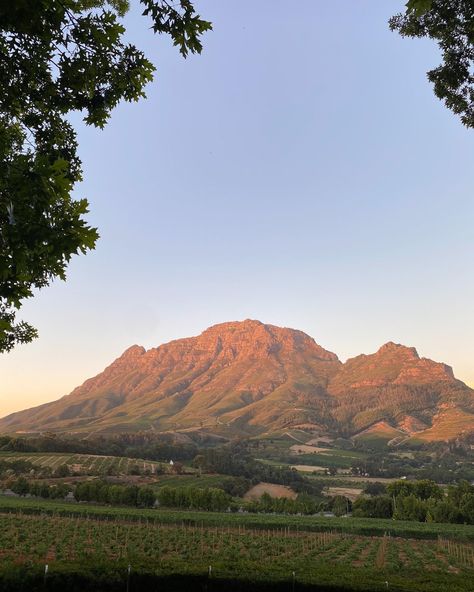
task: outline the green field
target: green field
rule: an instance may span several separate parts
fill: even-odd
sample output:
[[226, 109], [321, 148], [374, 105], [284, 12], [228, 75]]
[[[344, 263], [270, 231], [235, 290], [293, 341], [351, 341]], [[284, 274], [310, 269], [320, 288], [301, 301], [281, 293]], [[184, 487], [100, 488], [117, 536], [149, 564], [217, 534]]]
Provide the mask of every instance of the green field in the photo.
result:
[[0, 577], [11, 578], [18, 566], [24, 566], [23, 582], [29, 570], [37, 575], [44, 565], [48, 564], [48, 579], [44, 583], [53, 585], [55, 578], [61, 578], [66, 565], [80, 577], [91, 565], [100, 566], [104, 571], [123, 573], [129, 564], [135, 572], [152, 574], [156, 577], [168, 574], [192, 574], [203, 577], [210, 576], [217, 583], [221, 580], [260, 582], [289, 582], [300, 585], [338, 586], [340, 590], [377, 590], [390, 589], [408, 592], [440, 592], [449, 588], [450, 592], [469, 591], [474, 574], [474, 547], [470, 544], [455, 543], [447, 539], [423, 541], [385, 536], [379, 537], [360, 536], [341, 532], [308, 532], [285, 527], [252, 529], [239, 524], [210, 527], [203, 520], [200, 524], [165, 524], [143, 519], [139, 523], [119, 518], [107, 521], [80, 517], [68, 517], [53, 515], [28, 515], [16, 513], [0, 514], [0, 549], [2, 557]]
[[103, 474], [109, 472], [113, 474], [127, 474], [132, 468], [136, 467], [141, 471], [147, 471], [154, 472], [161, 463], [147, 460], [121, 457], [67, 453], [36, 453], [14, 452], [0, 452], [0, 460], [9, 461], [20, 460], [30, 462], [34, 465], [43, 468], [49, 468], [53, 471], [62, 465], [66, 465], [75, 470], [89, 474], [96, 475]]
[[152, 487], [156, 487], [169, 486], [175, 488], [186, 487], [209, 488], [220, 488], [225, 479], [229, 479], [229, 475], [211, 474], [202, 474], [204, 475], [194, 474], [189, 475], [187, 474], [180, 475], [166, 474], [157, 476], [155, 483], [151, 484]]

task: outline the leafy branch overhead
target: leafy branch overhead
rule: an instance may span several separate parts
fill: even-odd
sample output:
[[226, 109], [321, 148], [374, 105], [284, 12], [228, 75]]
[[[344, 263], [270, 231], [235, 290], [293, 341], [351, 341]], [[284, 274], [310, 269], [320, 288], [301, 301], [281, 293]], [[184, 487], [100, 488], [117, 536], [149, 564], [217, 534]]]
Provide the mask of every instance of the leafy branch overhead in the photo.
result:
[[[153, 78], [154, 66], [139, 48], [126, 42], [123, 19], [129, 8], [128, 0], [17, 0], [0, 4], [0, 351], [8, 351], [17, 344], [32, 341], [37, 331], [27, 323], [16, 320], [17, 311], [25, 299], [31, 297], [34, 290], [49, 285], [54, 278], [64, 279], [68, 262], [72, 256], [94, 248], [99, 233], [87, 223], [88, 202], [71, 196], [74, 186], [82, 178], [81, 163], [77, 151], [76, 134], [67, 116], [73, 110], [83, 113], [86, 124], [103, 128], [117, 104], [123, 100], [131, 102], [145, 97], [145, 87]], [[197, 14], [191, 1], [141, 0], [143, 15], [150, 18], [154, 33], [167, 33], [184, 57], [202, 50], [201, 37], [212, 25]]]
[[427, 77], [433, 85], [436, 96], [443, 101], [448, 108], [458, 115], [465, 127], [474, 128], [474, 0], [408, 0], [405, 13], [396, 15], [389, 20], [391, 30], [397, 31], [404, 37], [420, 38], [427, 37], [436, 41], [441, 51], [442, 63], [427, 73]]

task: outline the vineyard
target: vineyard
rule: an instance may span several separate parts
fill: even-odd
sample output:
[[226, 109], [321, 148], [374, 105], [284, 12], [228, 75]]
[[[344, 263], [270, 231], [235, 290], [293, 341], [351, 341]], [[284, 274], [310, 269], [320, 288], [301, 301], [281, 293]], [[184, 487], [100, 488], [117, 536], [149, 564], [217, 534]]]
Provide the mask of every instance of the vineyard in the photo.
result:
[[136, 469], [141, 472], [147, 472], [154, 473], [161, 463], [153, 461], [131, 458], [108, 456], [77, 454], [49, 453], [29, 453], [18, 452], [14, 453], [0, 453], [0, 460], [8, 461], [20, 460], [29, 462], [36, 466], [43, 468], [48, 468], [53, 471], [62, 465], [67, 465], [73, 472], [84, 473], [92, 475], [109, 474], [127, 474]]
[[10, 513], [27, 515], [45, 515], [82, 518], [106, 521], [111, 520], [123, 520], [129, 522], [141, 522], [175, 524], [185, 524], [190, 526], [203, 525], [210, 528], [227, 526], [233, 528], [270, 529], [290, 528], [309, 532], [339, 532], [351, 535], [382, 536], [386, 533], [393, 537], [429, 540], [443, 539], [460, 541], [474, 545], [474, 525], [426, 523], [366, 518], [341, 518], [318, 516], [291, 516], [267, 514], [216, 512], [189, 510], [176, 510], [163, 508], [147, 509], [94, 504], [72, 503], [54, 500], [15, 498], [0, 496], [0, 514]]
[[337, 532], [298, 532], [290, 527], [258, 530], [241, 527], [215, 527], [160, 524], [146, 520], [138, 523], [121, 520], [99, 521], [80, 517], [40, 516], [17, 514], [0, 514], [0, 551], [3, 569], [9, 566], [19, 566], [43, 568], [47, 563], [49, 577], [54, 578], [55, 569], [60, 571], [62, 565], [74, 565], [76, 569], [92, 564], [104, 566], [120, 574], [130, 569], [141, 573], [210, 575], [214, 578], [262, 580], [268, 582], [294, 580], [293, 585], [327, 584], [344, 585], [347, 590], [376, 590], [389, 589], [412, 591], [468, 590], [474, 574], [474, 548], [470, 545], [442, 539], [430, 541], [389, 537], [366, 537]]

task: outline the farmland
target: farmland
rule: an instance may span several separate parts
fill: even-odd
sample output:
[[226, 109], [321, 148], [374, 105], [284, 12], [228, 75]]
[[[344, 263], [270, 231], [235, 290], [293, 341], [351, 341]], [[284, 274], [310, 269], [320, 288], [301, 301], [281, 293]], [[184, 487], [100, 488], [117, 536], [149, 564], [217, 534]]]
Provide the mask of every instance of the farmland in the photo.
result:
[[200, 525], [212, 528], [224, 526], [234, 528], [267, 529], [286, 529], [311, 532], [339, 532], [353, 535], [374, 536], [383, 536], [387, 534], [394, 537], [435, 540], [439, 537], [467, 543], [474, 543], [474, 526], [442, 523], [423, 523], [398, 520], [363, 518], [341, 518], [317, 516], [296, 516], [265, 514], [204, 512], [192, 510], [142, 509], [109, 506], [96, 504], [78, 504], [58, 501], [0, 496], [0, 514], [11, 513], [15, 514], [20, 512], [24, 515], [45, 515], [102, 520], [125, 520], [129, 522], [153, 522], [161, 524], [186, 524], [192, 526]]
[[215, 580], [215, 586], [221, 580], [249, 580], [253, 582], [294, 582], [300, 585], [331, 585], [343, 590], [380, 590], [388, 588], [403, 591], [441, 591], [449, 587], [452, 592], [467, 590], [474, 573], [474, 546], [448, 539], [424, 541], [386, 536], [375, 537], [355, 535], [344, 532], [313, 532], [297, 530], [289, 526], [281, 527], [269, 526], [257, 529], [238, 524], [210, 526], [203, 521], [199, 524], [166, 524], [141, 518], [140, 522], [132, 522], [122, 518], [100, 521], [80, 516], [32, 515], [15, 512], [10, 514], [0, 513], [0, 548], [2, 559], [1, 573], [24, 565], [23, 578], [29, 569], [33, 576], [48, 563], [48, 577], [53, 588], [55, 578], [61, 578], [65, 565], [79, 573], [91, 563], [115, 574], [125, 574], [128, 564], [138, 574], [149, 573], [156, 577], [172, 574], [191, 574]]
[[67, 465], [74, 472], [79, 472], [92, 475], [109, 474], [126, 474], [135, 469], [142, 472], [147, 472], [154, 473], [158, 467], [162, 467], [162, 463], [148, 460], [112, 456], [59, 453], [35, 453], [13, 452], [2, 452], [0, 455], [0, 460], [9, 461], [20, 460], [30, 462], [34, 465], [43, 468], [49, 468], [52, 472], [62, 465]]

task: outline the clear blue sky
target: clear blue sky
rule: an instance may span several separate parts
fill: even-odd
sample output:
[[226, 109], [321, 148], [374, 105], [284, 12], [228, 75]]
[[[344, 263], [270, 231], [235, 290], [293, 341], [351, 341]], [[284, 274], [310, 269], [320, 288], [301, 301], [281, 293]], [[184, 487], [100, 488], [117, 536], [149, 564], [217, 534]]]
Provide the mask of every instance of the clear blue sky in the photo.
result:
[[435, 97], [424, 73], [440, 61], [431, 41], [402, 39], [387, 29], [387, 17], [403, 8], [405, 0], [336, 0], [300, 0], [290, 5], [282, 0], [196, 0], [200, 13], [214, 22], [214, 31], [206, 36], [204, 54], [183, 61], [166, 38], [154, 38], [137, 12], [128, 17], [131, 37], [145, 49], [159, 68], [146, 101], [118, 108], [105, 132], [80, 126], [79, 138], [86, 179], [76, 193], [91, 200], [90, 221], [99, 227], [102, 238], [93, 254], [73, 260], [66, 283], [58, 282], [23, 306], [23, 317], [39, 327], [41, 339], [0, 358], [0, 414], [57, 398], [100, 370], [134, 342], [150, 347], [172, 339], [197, 334], [212, 323], [249, 318], [304, 330], [343, 359], [362, 352], [371, 353], [389, 339], [418, 347], [420, 354], [453, 365], [456, 375], [474, 386], [474, 223], [473, 177], [474, 137]]

